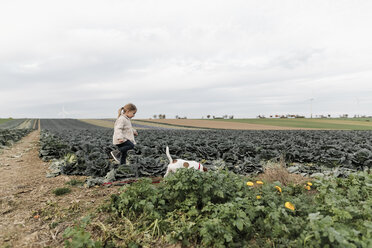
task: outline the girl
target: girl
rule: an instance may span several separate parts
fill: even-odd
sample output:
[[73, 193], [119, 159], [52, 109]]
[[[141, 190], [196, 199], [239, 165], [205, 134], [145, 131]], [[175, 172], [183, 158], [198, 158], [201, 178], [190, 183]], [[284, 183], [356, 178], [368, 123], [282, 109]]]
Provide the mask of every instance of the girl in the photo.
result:
[[[138, 135], [137, 131], [133, 128], [130, 119], [133, 118], [137, 111], [136, 105], [129, 103], [123, 107], [118, 110], [118, 117], [114, 125], [113, 144], [117, 146], [119, 151], [112, 151], [111, 154], [115, 160], [121, 164], [121, 165], [126, 164], [127, 152], [129, 150], [134, 149], [134, 145], [136, 144], [134, 137]], [[121, 154], [121, 158], [119, 158], [120, 156]]]

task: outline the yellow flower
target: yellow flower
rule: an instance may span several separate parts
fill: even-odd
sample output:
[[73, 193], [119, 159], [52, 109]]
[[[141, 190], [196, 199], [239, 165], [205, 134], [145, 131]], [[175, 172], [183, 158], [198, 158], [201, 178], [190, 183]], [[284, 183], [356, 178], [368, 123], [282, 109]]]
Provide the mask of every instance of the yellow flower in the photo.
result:
[[311, 187], [309, 186], [305, 186], [305, 189], [310, 190], [311, 190]]
[[246, 182], [247, 186], [253, 186], [255, 184], [252, 182], [247, 182], [247, 184]]
[[293, 211], [295, 210], [295, 208], [293, 204], [289, 202], [286, 202], [285, 205], [285, 207]]
[[256, 181], [256, 183], [262, 185], [264, 183], [261, 181]]
[[312, 186], [312, 183], [311, 182], [307, 182], [308, 187], [309, 186]]
[[276, 189], [281, 193], [282, 193], [282, 190], [279, 186], [275, 186]]
[[261, 199], [261, 196], [257, 195], [256, 198], [257, 199]]

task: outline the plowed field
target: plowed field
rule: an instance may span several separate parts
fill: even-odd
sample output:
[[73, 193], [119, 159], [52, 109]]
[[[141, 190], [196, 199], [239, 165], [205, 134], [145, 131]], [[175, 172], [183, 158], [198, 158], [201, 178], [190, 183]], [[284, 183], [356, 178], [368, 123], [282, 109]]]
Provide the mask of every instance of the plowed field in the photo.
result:
[[144, 122], [155, 123], [168, 124], [177, 126], [192, 127], [204, 128], [221, 129], [244, 130], [305, 130], [311, 128], [302, 128], [288, 127], [269, 125], [255, 124], [235, 122], [221, 121], [207, 120], [185, 119], [153, 119], [149, 120], [141, 120]]

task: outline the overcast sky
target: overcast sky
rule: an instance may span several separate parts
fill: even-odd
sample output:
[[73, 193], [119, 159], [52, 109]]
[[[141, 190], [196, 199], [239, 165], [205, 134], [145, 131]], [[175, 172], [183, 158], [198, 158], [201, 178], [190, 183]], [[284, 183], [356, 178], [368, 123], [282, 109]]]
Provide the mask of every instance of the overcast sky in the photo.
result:
[[209, 0], [147, 0], [58, 0], [0, 0], [0, 117], [71, 118], [100, 118], [115, 117], [119, 108], [130, 101], [138, 106], [137, 118], [147, 118], [157, 114], [165, 114], [172, 119], [175, 115], [199, 118], [208, 114], [218, 116], [226, 114], [238, 117], [255, 117], [260, 114], [297, 114], [304, 115], [329, 114], [336, 116], [343, 114], [372, 115], [372, 1], [365, 0], [308, 0], [274, 1], [257, 0], [227, 1]]

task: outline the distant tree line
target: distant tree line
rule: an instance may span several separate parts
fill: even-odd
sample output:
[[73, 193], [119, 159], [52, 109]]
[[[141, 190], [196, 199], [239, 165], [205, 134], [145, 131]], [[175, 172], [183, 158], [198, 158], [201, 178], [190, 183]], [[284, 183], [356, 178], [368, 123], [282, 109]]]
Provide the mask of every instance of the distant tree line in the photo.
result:
[[206, 116], [208, 120], [209, 119], [212, 117], [214, 119], [234, 119], [234, 116], [233, 115], [227, 116], [229, 115], [217, 116], [212, 115], [214, 116], [208, 115]]
[[[281, 115], [275, 114], [277, 115], [269, 115], [269, 118], [305, 118], [305, 116], [296, 114], [297, 115], [291, 114]], [[213, 116], [208, 114], [206, 117], [208, 119], [234, 119], [234, 115]], [[155, 119], [166, 119], [166, 115], [164, 114], [156, 114], [152, 116]], [[331, 114], [327, 114], [329, 115], [315, 115], [315, 118], [332, 118]], [[354, 115], [353, 119], [354, 118], [372, 118], [372, 116], [360, 115]], [[182, 117], [183, 116], [176, 115], [175, 118], [178, 119], [187, 119], [186, 115]], [[343, 114], [338, 116], [340, 117], [338, 118], [347, 118], [350, 116], [347, 114]], [[268, 118], [264, 115], [261, 115], [261, 114], [256, 117], [261, 119]], [[204, 119], [204, 116], [201, 118]], [[11, 119], [11, 117], [8, 118]]]
[[[270, 115], [269, 118], [305, 118], [305, 116], [301, 115], [285, 114], [287, 115], [280, 115], [276, 114], [278, 115]], [[332, 118], [331, 114], [327, 114], [329, 115], [315, 115], [315, 118]], [[363, 115], [354, 115], [353, 119], [354, 118], [369, 118], [369, 116]], [[349, 118], [349, 115], [347, 114], [343, 114], [338, 116], [340, 117], [338, 118]], [[262, 119], [267, 117], [264, 115], [258, 115], [257, 118], [261, 118]]]
[[164, 114], [160, 114], [156, 115], [157, 114], [153, 115], [153, 118], [156, 119], [166, 119], [166, 115]]
[[[211, 118], [216, 119], [234, 119], [234, 115], [230, 115], [216, 116], [212, 115], [214, 116], [212, 116], [208, 114], [206, 117], [209, 119]], [[153, 117], [155, 119], [166, 119], [166, 115], [164, 114], [154, 114]], [[178, 119], [187, 119], [187, 117], [185, 116], [181, 117], [183, 116], [176, 115], [175, 118]], [[204, 119], [204, 116], [201, 118]]]

